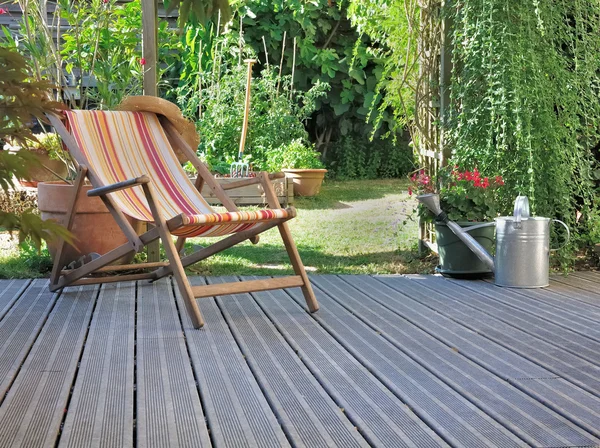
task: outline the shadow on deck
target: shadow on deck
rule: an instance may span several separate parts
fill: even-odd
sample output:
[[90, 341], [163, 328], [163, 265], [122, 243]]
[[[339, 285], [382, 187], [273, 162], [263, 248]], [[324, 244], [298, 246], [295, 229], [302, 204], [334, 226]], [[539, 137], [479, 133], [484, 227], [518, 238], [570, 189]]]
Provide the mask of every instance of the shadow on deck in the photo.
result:
[[[194, 330], [170, 279], [151, 284], [124, 283], [67, 289], [62, 295], [49, 293], [46, 280], [0, 281], [0, 447], [278, 447], [282, 446], [475, 447], [587, 447], [600, 445], [600, 273], [580, 273], [558, 278], [545, 290], [504, 290], [484, 281], [457, 281], [431, 276], [311, 276], [322, 309], [314, 315], [306, 313], [299, 289], [200, 299], [207, 324], [203, 330]], [[196, 277], [193, 284], [221, 282], [232, 279]]]

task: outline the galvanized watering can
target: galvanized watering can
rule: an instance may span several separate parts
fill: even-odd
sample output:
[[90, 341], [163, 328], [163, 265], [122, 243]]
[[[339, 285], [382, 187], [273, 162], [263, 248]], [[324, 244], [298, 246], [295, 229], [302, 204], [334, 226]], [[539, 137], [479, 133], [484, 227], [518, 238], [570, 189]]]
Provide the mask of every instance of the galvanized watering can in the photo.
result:
[[[567, 237], [563, 246], [568, 242], [570, 235], [568, 226], [563, 221], [547, 218], [530, 216], [528, 199], [524, 196], [518, 196], [515, 202], [514, 212], [513, 216], [497, 217], [493, 223], [487, 223], [463, 228], [454, 222], [449, 220], [445, 212], [440, 209], [439, 195], [435, 194], [417, 195], [417, 199], [433, 212], [436, 219], [445, 223], [495, 274], [495, 285], [518, 288], [536, 288], [548, 286], [549, 282], [550, 226], [554, 221], [560, 223], [567, 230]], [[496, 253], [495, 259], [467, 232], [483, 227], [496, 226]]]

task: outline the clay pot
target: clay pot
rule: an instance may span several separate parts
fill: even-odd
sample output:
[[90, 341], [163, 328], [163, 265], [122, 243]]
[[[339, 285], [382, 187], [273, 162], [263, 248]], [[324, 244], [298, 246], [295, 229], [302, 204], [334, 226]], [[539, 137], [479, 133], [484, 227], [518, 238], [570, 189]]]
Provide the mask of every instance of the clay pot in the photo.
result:
[[283, 171], [286, 175], [286, 177], [292, 178], [294, 187], [294, 195], [310, 197], [308, 196], [314, 196], [318, 194], [320, 190], [327, 169], [283, 169]]
[[[88, 197], [86, 192], [93, 187], [89, 186], [83, 186], [76, 207], [76, 213], [71, 231], [74, 235], [76, 248], [71, 246], [67, 246], [65, 256], [65, 265], [76, 260], [82, 256], [94, 252], [102, 255], [127, 242], [127, 239], [100, 198], [96, 197]], [[38, 206], [43, 220], [51, 219], [63, 224], [74, 186], [59, 181], [57, 182], [39, 182], [38, 187]], [[57, 250], [57, 243], [49, 242], [47, 247], [53, 259]], [[133, 255], [118, 260], [115, 264], [128, 263], [133, 259]], [[139, 227], [137, 221], [132, 218], [127, 218], [134, 227]]]

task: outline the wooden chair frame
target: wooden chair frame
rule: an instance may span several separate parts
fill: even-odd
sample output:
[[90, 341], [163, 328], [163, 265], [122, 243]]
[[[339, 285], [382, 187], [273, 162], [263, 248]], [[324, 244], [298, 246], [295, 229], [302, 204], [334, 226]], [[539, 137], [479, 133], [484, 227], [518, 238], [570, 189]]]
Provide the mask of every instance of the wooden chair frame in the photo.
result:
[[[75, 139], [57, 116], [48, 115], [50, 122], [61, 137], [78, 165], [78, 172], [63, 224], [68, 230], [72, 228], [77, 201], [87, 177], [94, 188], [87, 192], [88, 196], [97, 196], [102, 200], [127, 238], [128, 242], [75, 269], [63, 270], [66, 241], [60, 240], [50, 279], [50, 291], [56, 291], [69, 286], [125, 281], [146, 280], [154, 281], [173, 274], [195, 328], [200, 328], [205, 324], [196, 299], [203, 297], [252, 292], [301, 286], [309, 312], [316, 312], [319, 307], [309, 280], [286, 221], [292, 217], [263, 221], [251, 229], [232, 234], [187, 256], [179, 256], [186, 239], [180, 236], [174, 244], [171, 232], [183, 226], [183, 214], [168, 220], [165, 219], [154, 196], [152, 180], [145, 175], [110, 185], [103, 185], [93, 168], [86, 166], [86, 159]], [[211, 285], [191, 286], [185, 273], [184, 268], [246, 240], [258, 242], [258, 234], [277, 226], [296, 275], [291, 276]], [[218, 183], [205, 165], [168, 120], [161, 117], [160, 121], [172, 146], [182, 151], [197, 170], [196, 188], [201, 191], [203, 183], [207, 184], [229, 212], [237, 211], [237, 207], [224, 191], [257, 183], [262, 184], [269, 208], [281, 208], [280, 204], [270, 179], [281, 177], [281, 173], [275, 174], [259, 173], [256, 178], [246, 179], [230, 183], [225, 188]], [[111, 193], [136, 186], [142, 187], [154, 219], [154, 228], [138, 235], [111, 197]], [[157, 239], [162, 241], [169, 262], [111, 266], [119, 258], [139, 252], [148, 244]], [[152, 272], [89, 278], [89, 274], [101, 272], [146, 269], [153, 268]]]

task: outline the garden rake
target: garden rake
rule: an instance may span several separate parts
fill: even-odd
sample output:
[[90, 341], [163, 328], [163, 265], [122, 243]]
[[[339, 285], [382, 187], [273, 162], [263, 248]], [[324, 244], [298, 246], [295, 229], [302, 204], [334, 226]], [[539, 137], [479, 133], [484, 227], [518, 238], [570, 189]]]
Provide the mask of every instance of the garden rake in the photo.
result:
[[243, 153], [247, 134], [249, 117], [250, 102], [252, 71], [252, 65], [257, 61], [253, 59], [244, 60], [246, 61], [248, 68], [246, 89], [245, 104], [243, 122], [239, 151], [238, 156], [238, 161], [231, 164], [230, 172], [230, 176], [235, 178], [242, 177], [249, 177], [249, 164], [244, 162], [243, 161]]

